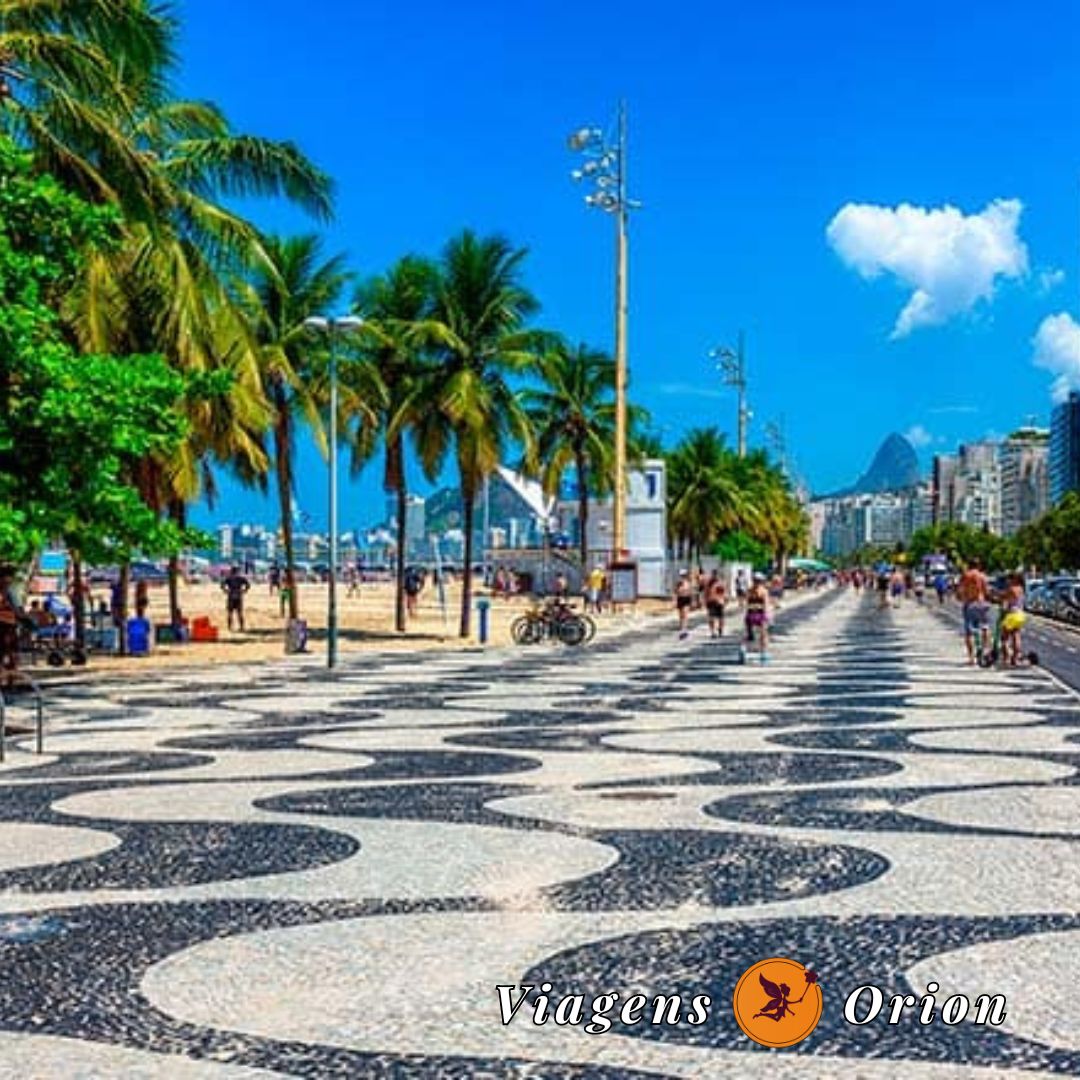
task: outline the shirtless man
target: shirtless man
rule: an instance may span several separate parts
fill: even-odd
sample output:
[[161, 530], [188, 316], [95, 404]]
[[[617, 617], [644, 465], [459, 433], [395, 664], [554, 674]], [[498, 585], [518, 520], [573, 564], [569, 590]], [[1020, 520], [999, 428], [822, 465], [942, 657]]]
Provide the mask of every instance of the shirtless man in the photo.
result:
[[988, 597], [988, 582], [978, 559], [975, 559], [962, 575], [957, 587], [957, 595], [962, 605], [965, 640], [969, 665], [976, 664], [976, 639], [978, 639], [978, 652], [983, 652], [989, 648], [989, 621], [990, 607]]
[[722, 578], [718, 572], [714, 571], [708, 580], [705, 593], [705, 599], [709, 625], [710, 637], [717, 638], [723, 637], [726, 596], [726, 588]]

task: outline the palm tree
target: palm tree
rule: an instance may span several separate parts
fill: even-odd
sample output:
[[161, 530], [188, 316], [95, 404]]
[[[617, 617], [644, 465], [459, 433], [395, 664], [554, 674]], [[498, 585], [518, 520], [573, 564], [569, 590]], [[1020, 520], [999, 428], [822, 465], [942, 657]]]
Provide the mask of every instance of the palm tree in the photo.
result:
[[[273, 275], [271, 257], [254, 227], [214, 201], [220, 194], [285, 194], [318, 215], [329, 213], [330, 183], [289, 145], [232, 134], [218, 109], [205, 103], [163, 100], [148, 103], [123, 125], [137, 149], [154, 163], [157, 218], [152, 224], [126, 220], [119, 247], [95, 253], [86, 264], [83, 280], [65, 302], [66, 321], [85, 351], [161, 352], [180, 370], [191, 375], [225, 375], [228, 389], [190, 398], [186, 403], [191, 434], [178, 457], [148, 470], [142, 488], [151, 505], [164, 507], [176, 525], [185, 526], [187, 505], [202, 493], [213, 497], [211, 462], [228, 465], [247, 483], [262, 483], [269, 463], [261, 439], [272, 415], [263, 392], [257, 344], [226, 280], [235, 268], [257, 264]], [[178, 620], [178, 559], [170, 560], [170, 604], [172, 621]]]
[[615, 366], [609, 355], [580, 344], [572, 348], [560, 340], [540, 357], [538, 373], [543, 385], [525, 390], [522, 397], [535, 432], [535, 452], [540, 465], [542, 484], [547, 495], [555, 495], [568, 468], [573, 467], [576, 475], [581, 567], [585, 571], [588, 558], [588, 523], [590, 494], [605, 494], [611, 490], [614, 464], [615, 388]]
[[415, 437], [422, 465], [429, 478], [438, 475], [452, 444], [458, 469], [463, 512], [464, 552], [460, 636], [469, 637], [471, 624], [473, 533], [476, 499], [483, 482], [507, 456], [513, 443], [529, 449], [532, 443], [527, 415], [507, 378], [525, 372], [536, 364], [537, 334], [525, 331], [525, 320], [539, 308], [536, 300], [521, 282], [521, 265], [527, 253], [499, 236], [480, 238], [468, 229], [447, 243], [439, 264], [430, 340], [436, 349], [437, 365], [418, 382], [407, 406], [415, 417]]
[[395, 626], [398, 632], [406, 631], [405, 585], [408, 489], [405, 448], [405, 434], [414, 428], [416, 399], [413, 392], [423, 372], [423, 341], [435, 332], [431, 319], [437, 275], [433, 262], [416, 256], [404, 256], [387, 271], [360, 284], [354, 297], [353, 310], [365, 320], [360, 339], [361, 347], [384, 390], [376, 426], [357, 423], [353, 440], [353, 470], [359, 470], [375, 451], [380, 431], [385, 439], [384, 490], [396, 496]]
[[0, 0], [0, 113], [5, 131], [31, 150], [41, 166], [93, 201], [117, 203], [146, 221], [153, 217], [155, 179], [151, 162], [138, 152], [125, 128], [137, 102], [161, 95], [173, 60], [176, 26], [166, 10], [145, 0]]
[[723, 437], [715, 427], [689, 431], [668, 458], [669, 531], [681, 552], [690, 558], [719, 537], [721, 533], [738, 528], [752, 515], [752, 507], [732, 472], [731, 463], [734, 456], [725, 445]]
[[312, 234], [288, 238], [268, 237], [264, 243], [272, 265], [254, 269], [246, 293], [247, 308], [258, 344], [264, 389], [272, 408], [273, 452], [285, 562], [285, 581], [289, 590], [289, 617], [296, 620], [299, 612], [295, 578], [295, 557], [292, 526], [293, 515], [295, 432], [298, 417], [306, 419], [321, 437], [317, 395], [313, 391], [316, 348], [304, 327], [304, 319], [335, 304], [349, 280], [342, 255], [323, 258], [320, 239]]

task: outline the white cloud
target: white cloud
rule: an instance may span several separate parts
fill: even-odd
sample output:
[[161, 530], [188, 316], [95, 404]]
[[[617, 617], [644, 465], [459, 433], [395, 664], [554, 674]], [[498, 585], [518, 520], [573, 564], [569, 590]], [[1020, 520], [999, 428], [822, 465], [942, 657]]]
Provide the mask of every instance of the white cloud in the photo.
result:
[[843, 261], [868, 280], [888, 273], [912, 292], [894, 327], [892, 338], [902, 337], [919, 327], [944, 323], [953, 316], [971, 311], [979, 301], [992, 298], [997, 278], [1021, 278], [1028, 270], [1028, 251], [1017, 232], [1023, 204], [1018, 200], [998, 199], [976, 214], [966, 215], [954, 206], [928, 209], [905, 203], [894, 207], [850, 203], [841, 208], [826, 228], [827, 240]]
[[915, 424], [908, 429], [904, 433], [905, 438], [911, 443], [914, 448], [920, 449], [930, 445], [935, 441], [933, 435], [921, 424]]
[[1070, 390], [1080, 389], [1080, 326], [1067, 312], [1045, 317], [1039, 327], [1033, 340], [1035, 365], [1051, 372], [1055, 377], [1052, 387], [1052, 391], [1055, 402], [1063, 400]]
[[1051, 268], [1047, 268], [1040, 271], [1038, 275], [1038, 284], [1040, 293], [1044, 294], [1048, 293], [1063, 283], [1066, 276], [1064, 270]]

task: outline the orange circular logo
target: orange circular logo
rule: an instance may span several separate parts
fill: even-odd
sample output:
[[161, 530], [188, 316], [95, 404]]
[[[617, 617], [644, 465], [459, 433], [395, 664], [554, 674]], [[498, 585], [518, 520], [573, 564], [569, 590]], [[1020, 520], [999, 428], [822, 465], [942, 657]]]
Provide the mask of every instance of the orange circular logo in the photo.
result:
[[746, 970], [737, 983], [733, 997], [733, 1007], [736, 1020], [744, 1034], [761, 1045], [777, 1048], [794, 1045], [808, 1037], [819, 1023], [823, 1007], [823, 996], [815, 973], [795, 961], [780, 956], [757, 962]]

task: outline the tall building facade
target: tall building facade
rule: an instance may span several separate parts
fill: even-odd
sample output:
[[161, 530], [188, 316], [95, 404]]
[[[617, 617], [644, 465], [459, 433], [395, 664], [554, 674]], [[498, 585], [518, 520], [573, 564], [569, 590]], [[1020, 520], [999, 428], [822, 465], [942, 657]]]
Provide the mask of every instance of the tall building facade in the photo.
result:
[[944, 524], [952, 521], [955, 483], [958, 459], [956, 454], [937, 454], [933, 460], [931, 497], [932, 513], [932, 524]]
[[[426, 530], [426, 500], [419, 495], [409, 494], [406, 496], [405, 515], [405, 542], [407, 558], [424, 553]], [[397, 531], [397, 495], [391, 495], [387, 500], [387, 520], [389, 529]]]
[[1080, 392], [1071, 391], [1066, 399], [1055, 407], [1052, 414], [1049, 448], [1049, 481], [1051, 502], [1056, 505], [1068, 491], [1080, 491]]
[[932, 487], [932, 519], [935, 524], [959, 522], [1000, 534], [1002, 527], [1002, 500], [1000, 443], [986, 440], [961, 445], [958, 453], [937, 455], [934, 460]]
[[1049, 431], [1030, 427], [1021, 429], [1009, 436], [1001, 446], [999, 458], [1001, 475], [1001, 531], [1004, 536], [1012, 536], [1021, 528], [1045, 513], [1049, 504]]

